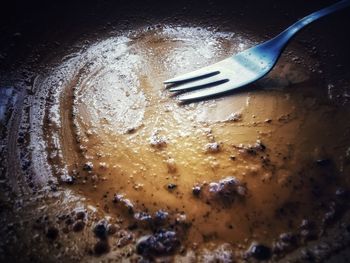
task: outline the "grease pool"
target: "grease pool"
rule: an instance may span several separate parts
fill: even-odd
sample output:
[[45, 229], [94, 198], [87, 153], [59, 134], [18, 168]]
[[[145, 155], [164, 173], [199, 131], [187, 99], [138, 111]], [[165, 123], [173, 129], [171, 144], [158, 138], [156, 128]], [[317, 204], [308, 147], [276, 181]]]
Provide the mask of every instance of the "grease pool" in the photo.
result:
[[[254, 241], [270, 245], [285, 231], [301, 236], [303, 220], [314, 221], [316, 236], [320, 234], [327, 221], [324, 216], [330, 212], [340, 186], [345, 189], [349, 180], [344, 175], [349, 172], [347, 152], [350, 144], [349, 128], [341, 122], [349, 113], [344, 106], [334, 105], [326, 93], [319, 91], [320, 82], [317, 75], [310, 72], [308, 66], [292, 61], [287, 57], [282, 58], [278, 65], [268, 77], [257, 84], [254, 91], [245, 91], [219, 99], [184, 105], [180, 105], [162, 85], [162, 81], [178, 74], [213, 63], [254, 44], [254, 40], [239, 34], [214, 32], [209, 29], [164, 26], [148, 29], [141, 29], [124, 35], [99, 41], [64, 61], [41, 85], [47, 90], [51, 89], [50, 100], [41, 116], [44, 121], [43, 140], [47, 147], [48, 162], [54, 174], [64, 181], [74, 180], [74, 184], [69, 187], [86, 198], [88, 203], [101, 208], [107, 215], [122, 217], [125, 228], [135, 223], [141, 227], [141, 234], [149, 233], [150, 228], [141, 224], [135, 214], [142, 212], [152, 215], [161, 209], [169, 214], [168, 228], [181, 221], [187, 227], [180, 237], [187, 246], [214, 246], [227, 242], [233, 247], [247, 248]], [[210, 200], [192, 193], [195, 186], [202, 187], [229, 177], [235, 177], [246, 189], [246, 193], [228, 205]], [[116, 194], [121, 195], [132, 204], [132, 212], [114, 203]]]

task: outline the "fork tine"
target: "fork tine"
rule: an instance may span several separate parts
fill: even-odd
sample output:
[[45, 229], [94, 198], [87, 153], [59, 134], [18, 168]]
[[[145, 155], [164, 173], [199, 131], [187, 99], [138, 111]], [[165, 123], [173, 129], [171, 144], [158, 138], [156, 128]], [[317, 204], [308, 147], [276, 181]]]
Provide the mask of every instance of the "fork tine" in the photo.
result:
[[178, 84], [177, 86], [173, 87], [170, 88], [169, 91], [174, 92], [181, 91], [198, 88], [205, 86], [219, 84], [223, 83], [228, 81], [228, 79], [223, 76], [221, 75], [223, 74], [218, 74], [213, 76], [202, 79], [190, 81], [182, 84]]
[[231, 81], [227, 81], [227, 82], [220, 84], [216, 86], [194, 91], [189, 93], [178, 96], [178, 99], [182, 101], [187, 101], [199, 99], [208, 97], [226, 92], [243, 86], [249, 83], [242, 83], [240, 84], [236, 83], [236, 84]]
[[218, 70], [217, 70], [211, 65], [185, 74], [166, 80], [162, 83], [167, 84], [172, 84], [176, 83], [190, 80], [198, 78], [202, 78], [216, 75], [220, 73]]

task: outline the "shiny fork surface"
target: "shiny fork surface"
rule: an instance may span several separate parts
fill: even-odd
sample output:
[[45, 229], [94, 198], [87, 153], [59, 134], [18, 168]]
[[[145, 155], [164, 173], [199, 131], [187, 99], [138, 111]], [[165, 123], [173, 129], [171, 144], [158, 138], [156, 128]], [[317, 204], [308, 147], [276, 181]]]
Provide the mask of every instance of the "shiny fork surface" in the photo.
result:
[[178, 99], [182, 101], [187, 101], [205, 98], [220, 94], [245, 86], [265, 76], [268, 72], [272, 70], [285, 47], [292, 37], [304, 27], [318, 19], [349, 6], [350, 6], [350, 0], [343, 0], [309, 15], [301, 19], [292, 25], [275, 37], [265, 42], [250, 48], [233, 56], [211, 65], [164, 81], [171, 92], [180, 92], [191, 91], [187, 93], [179, 95]]

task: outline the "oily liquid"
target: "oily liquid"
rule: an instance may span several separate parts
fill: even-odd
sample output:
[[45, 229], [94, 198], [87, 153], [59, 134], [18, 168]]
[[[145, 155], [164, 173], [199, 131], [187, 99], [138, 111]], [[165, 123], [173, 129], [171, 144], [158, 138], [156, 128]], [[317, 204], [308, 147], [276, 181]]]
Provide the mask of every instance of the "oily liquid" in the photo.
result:
[[[297, 232], [302, 219], [311, 219], [320, 227], [325, 208], [319, 205], [331, 199], [338, 185], [346, 186], [348, 180], [344, 175], [349, 169], [346, 160], [346, 152], [350, 144], [349, 128], [343, 121], [349, 113], [341, 107], [334, 106], [321, 87], [320, 81], [303, 65], [294, 63], [288, 58], [283, 58], [267, 78], [257, 83], [254, 91], [244, 91], [219, 99], [182, 105], [164, 88], [163, 81], [174, 76], [215, 62], [251, 46], [256, 43], [233, 33], [217, 33], [201, 28], [162, 27], [149, 30], [140, 30], [123, 37], [110, 38], [94, 45], [79, 55], [79, 61], [74, 64], [74, 73], [65, 85], [60, 99], [59, 114], [62, 124], [59, 137], [62, 151], [62, 168], [77, 178], [76, 184], [71, 187], [87, 198], [87, 202], [104, 210], [106, 214], [123, 218], [126, 227], [133, 218], [112, 202], [114, 194], [122, 194], [133, 203], [135, 211], [147, 211], [150, 215], [159, 210], [167, 211], [173, 217], [183, 216], [190, 227], [182, 238], [189, 244], [196, 243], [200, 245], [210, 241], [215, 244], [225, 242], [247, 246], [253, 241], [268, 243], [284, 232]], [[208, 203], [193, 195], [192, 188], [203, 183], [217, 182], [229, 176], [234, 176], [247, 186], [247, 196], [227, 207], [214, 203]], [[246, 150], [261, 141], [266, 149], [252, 153]], [[328, 159], [333, 161], [329, 167], [320, 167], [315, 161], [320, 159]], [[218, 152], [211, 152], [206, 148], [209, 143], [219, 143]], [[83, 169], [86, 162], [91, 162], [93, 166], [90, 172]], [[321, 192], [315, 203], [315, 189]], [[175, 189], [169, 189], [168, 184], [176, 184]], [[45, 132], [50, 135], [50, 127]]]

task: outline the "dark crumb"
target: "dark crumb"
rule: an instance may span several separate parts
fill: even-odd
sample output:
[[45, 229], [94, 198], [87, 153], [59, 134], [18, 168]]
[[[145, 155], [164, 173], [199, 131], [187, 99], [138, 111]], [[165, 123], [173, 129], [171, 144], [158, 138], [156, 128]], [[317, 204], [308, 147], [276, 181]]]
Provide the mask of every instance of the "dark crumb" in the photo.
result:
[[19, 136], [17, 139], [17, 141], [19, 144], [23, 144], [25, 141], [24, 137], [23, 136]]
[[78, 211], [76, 214], [76, 219], [80, 220], [84, 220], [86, 215], [86, 212], [84, 211]]
[[138, 212], [134, 214], [134, 218], [139, 226], [144, 227], [146, 227], [150, 225], [153, 221], [153, 219], [150, 214], [149, 214], [145, 212]]
[[332, 164], [332, 161], [329, 159], [318, 159], [317, 161], [316, 159], [316, 164], [320, 166], [328, 166]]
[[83, 230], [85, 226], [85, 223], [81, 220], [77, 220], [73, 225], [73, 227], [72, 228], [74, 232], [79, 232]]
[[74, 184], [75, 180], [75, 177], [74, 176], [66, 175], [62, 175], [61, 177], [61, 181], [65, 183], [70, 185]]
[[124, 235], [118, 240], [117, 245], [117, 247], [120, 248], [125, 246], [131, 243], [134, 239], [132, 234], [128, 233]]
[[201, 186], [194, 186], [192, 189], [192, 194], [197, 197], [200, 195], [201, 191]]
[[136, 247], [137, 253], [146, 257], [155, 256], [169, 255], [174, 253], [180, 246], [180, 242], [175, 232], [173, 231], [164, 231], [162, 230], [155, 234], [142, 237], [138, 240]]
[[263, 151], [267, 148], [266, 147], [260, 140], [257, 140], [254, 146], [255, 149], [258, 150]]
[[105, 253], [109, 252], [110, 248], [108, 242], [105, 240], [100, 240], [94, 245], [94, 249], [93, 249], [95, 254], [97, 255], [101, 255]]
[[168, 212], [160, 210], [159, 210], [155, 213], [154, 218], [154, 224], [157, 225], [161, 225], [165, 223], [169, 216]]
[[136, 130], [134, 127], [132, 128], [128, 128], [126, 132], [126, 133], [131, 134], [135, 132]]
[[58, 190], [58, 186], [56, 184], [53, 184], [49, 185], [50, 189], [52, 192], [56, 192]]
[[95, 236], [101, 239], [105, 239], [107, 236], [107, 228], [108, 222], [104, 219], [102, 219], [96, 224], [93, 230]]
[[226, 207], [231, 205], [236, 199], [242, 200], [247, 194], [247, 190], [246, 186], [235, 177], [229, 176], [217, 182], [212, 182], [208, 184], [201, 186], [201, 190], [200, 195], [203, 201], [207, 202], [212, 203], [212, 201], [222, 205]]
[[83, 166], [83, 170], [88, 171], [92, 171], [93, 169], [93, 163], [91, 162], [86, 162]]
[[52, 227], [52, 226], [48, 228], [46, 233], [46, 237], [52, 240], [58, 239], [57, 238], [59, 234], [59, 230], [55, 227]]
[[177, 185], [173, 183], [171, 183], [167, 185], [167, 189], [169, 190], [173, 190], [173, 189], [177, 188]]
[[127, 210], [127, 211], [129, 214], [133, 214], [134, 212], [134, 206], [130, 200], [125, 198], [124, 195], [120, 194], [115, 194], [112, 201], [116, 204]]
[[271, 249], [268, 247], [264, 245], [258, 244], [253, 244], [250, 248], [248, 252], [248, 256], [249, 255], [259, 260], [268, 260], [271, 256]]
[[266, 150], [266, 146], [259, 140], [257, 140], [255, 144], [251, 145], [252, 144], [246, 145], [239, 144], [241, 145], [237, 146], [234, 146], [234, 147], [239, 149], [240, 152], [245, 153], [251, 155], [257, 155], [259, 151], [260, 152], [264, 152]]

